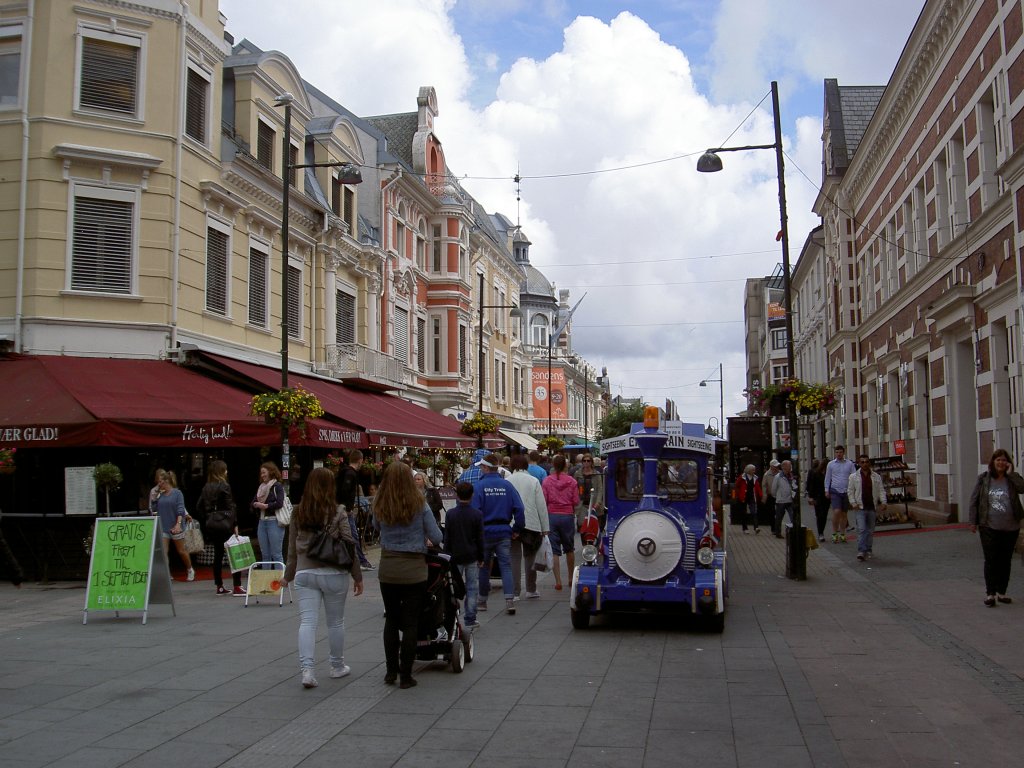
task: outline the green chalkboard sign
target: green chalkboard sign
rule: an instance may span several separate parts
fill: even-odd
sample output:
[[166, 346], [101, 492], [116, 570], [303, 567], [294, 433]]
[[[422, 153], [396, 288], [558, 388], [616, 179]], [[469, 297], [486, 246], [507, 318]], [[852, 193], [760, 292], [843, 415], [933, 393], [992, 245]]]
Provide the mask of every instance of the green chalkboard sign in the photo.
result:
[[163, 602], [172, 604], [169, 572], [162, 548], [158, 543], [160, 521], [155, 517], [133, 517], [129, 518], [97, 518], [95, 524], [83, 621], [87, 622], [89, 611], [142, 611], [145, 625], [150, 602]]

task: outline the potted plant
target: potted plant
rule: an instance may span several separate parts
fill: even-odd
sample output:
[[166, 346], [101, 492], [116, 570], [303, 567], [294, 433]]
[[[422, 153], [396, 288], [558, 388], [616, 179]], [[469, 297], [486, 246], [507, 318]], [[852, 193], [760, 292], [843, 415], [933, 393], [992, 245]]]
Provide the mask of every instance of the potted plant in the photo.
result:
[[538, 440], [538, 446], [541, 450], [546, 452], [550, 455], [553, 455], [561, 451], [565, 445], [565, 441], [557, 436], [551, 435]]
[[300, 386], [283, 388], [279, 390], [255, 395], [250, 402], [250, 414], [258, 416], [263, 416], [267, 424], [274, 424], [304, 429], [307, 421], [323, 415], [325, 411], [317, 397]]
[[115, 464], [107, 462], [96, 466], [93, 473], [96, 485], [99, 489], [104, 491], [106, 504], [106, 516], [110, 517], [110, 492], [118, 489], [123, 480], [121, 470]]
[[460, 431], [464, 434], [477, 438], [478, 444], [482, 444], [482, 440], [483, 436], [497, 431], [501, 425], [501, 420], [478, 411], [473, 416], [466, 419], [460, 426]]
[[809, 414], [834, 410], [838, 396], [835, 388], [824, 384], [814, 384], [791, 378], [775, 384], [770, 384], [762, 388], [752, 388], [749, 393], [750, 410], [760, 413], [768, 413], [774, 416], [785, 416], [791, 400], [800, 413]]
[[16, 448], [0, 447], [0, 474], [13, 474], [16, 468], [15, 461]]

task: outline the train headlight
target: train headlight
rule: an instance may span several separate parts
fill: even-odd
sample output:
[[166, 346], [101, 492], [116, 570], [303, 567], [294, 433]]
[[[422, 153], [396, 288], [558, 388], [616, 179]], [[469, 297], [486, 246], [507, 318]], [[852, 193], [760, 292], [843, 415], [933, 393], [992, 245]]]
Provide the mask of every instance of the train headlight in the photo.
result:
[[699, 564], [706, 567], [711, 565], [714, 561], [714, 552], [712, 548], [708, 547], [701, 547], [697, 552], [697, 560]]
[[592, 565], [597, 562], [598, 554], [598, 548], [592, 544], [588, 544], [582, 548], [582, 558], [585, 565]]

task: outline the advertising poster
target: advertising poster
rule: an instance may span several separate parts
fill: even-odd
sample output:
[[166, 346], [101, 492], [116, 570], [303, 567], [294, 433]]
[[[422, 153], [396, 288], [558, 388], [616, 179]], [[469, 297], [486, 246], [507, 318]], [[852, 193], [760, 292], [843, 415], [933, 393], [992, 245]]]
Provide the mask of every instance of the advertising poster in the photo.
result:
[[541, 419], [564, 420], [568, 419], [565, 371], [561, 368], [552, 368], [550, 383], [548, 377], [549, 369], [545, 366], [533, 367], [532, 374], [534, 418]]

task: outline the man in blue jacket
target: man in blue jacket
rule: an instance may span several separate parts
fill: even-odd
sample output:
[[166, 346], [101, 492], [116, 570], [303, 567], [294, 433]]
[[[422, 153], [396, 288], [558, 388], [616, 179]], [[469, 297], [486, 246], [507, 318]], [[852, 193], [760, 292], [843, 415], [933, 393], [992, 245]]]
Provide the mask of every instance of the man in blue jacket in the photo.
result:
[[487, 600], [490, 590], [490, 564], [493, 557], [497, 558], [501, 575], [507, 614], [514, 615], [516, 611], [514, 603], [514, 581], [511, 563], [511, 541], [513, 530], [519, 532], [525, 529], [524, 505], [518, 492], [511, 482], [499, 476], [500, 458], [493, 454], [488, 454], [479, 461], [478, 465], [482, 472], [481, 478], [475, 483], [471, 506], [481, 511], [484, 527], [484, 563], [479, 572], [479, 588], [478, 611], [487, 611]]

